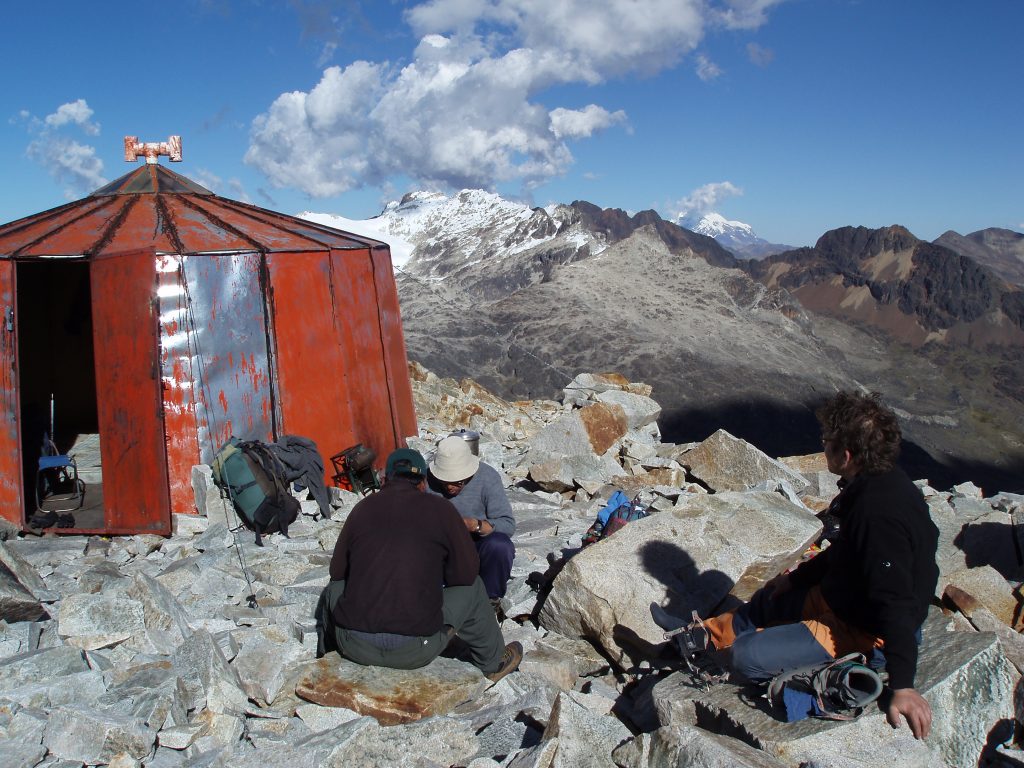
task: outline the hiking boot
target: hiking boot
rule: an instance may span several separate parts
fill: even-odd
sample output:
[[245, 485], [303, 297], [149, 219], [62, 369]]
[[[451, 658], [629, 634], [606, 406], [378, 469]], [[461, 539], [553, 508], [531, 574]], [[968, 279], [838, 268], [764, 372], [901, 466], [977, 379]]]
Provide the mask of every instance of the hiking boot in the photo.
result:
[[680, 653], [689, 670], [692, 680], [705, 690], [709, 690], [711, 685], [722, 681], [728, 676], [728, 672], [716, 659], [716, 648], [711, 639], [710, 633], [695, 610], [689, 625], [664, 633], [665, 638], [675, 642]]
[[[784, 691], [788, 689], [803, 693], [813, 699], [815, 704], [813, 714], [827, 719], [848, 720], [857, 718], [868, 705], [875, 701], [882, 693], [883, 684], [878, 674], [866, 665], [864, 655], [857, 653], [851, 653], [843, 657], [783, 672], [771, 680], [766, 695], [773, 706], [786, 706]], [[787, 720], [790, 714], [787, 709]]]
[[523, 650], [522, 646], [519, 642], [515, 641], [506, 645], [502, 656], [501, 665], [497, 671], [489, 674], [485, 674], [485, 677], [492, 682], [497, 682], [505, 676], [517, 669], [523, 657]]
[[699, 654], [704, 654], [711, 650], [715, 650], [709, 631], [695, 610], [692, 615], [692, 620], [689, 624], [664, 633], [665, 639], [675, 641], [681, 655], [686, 659]]

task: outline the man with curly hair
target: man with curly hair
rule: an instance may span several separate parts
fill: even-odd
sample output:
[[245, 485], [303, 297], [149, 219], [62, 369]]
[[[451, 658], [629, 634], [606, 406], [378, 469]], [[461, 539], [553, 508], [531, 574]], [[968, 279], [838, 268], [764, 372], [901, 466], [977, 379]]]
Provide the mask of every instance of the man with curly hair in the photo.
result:
[[751, 682], [767, 681], [784, 672], [858, 652], [871, 658], [876, 648], [883, 652], [891, 691], [886, 703], [887, 720], [895, 729], [903, 716], [916, 739], [926, 738], [931, 728], [931, 706], [914, 688], [920, 628], [926, 616], [938, 578], [936, 556], [938, 533], [920, 491], [896, 464], [902, 435], [895, 414], [880, 403], [879, 396], [840, 391], [817, 411], [828, 470], [840, 476], [838, 494], [829, 509], [840, 521], [839, 537], [821, 553], [790, 572], [776, 576], [739, 609], [693, 625], [684, 635], [683, 647], [690, 649], [696, 662], [710, 650], [731, 648], [730, 672]]

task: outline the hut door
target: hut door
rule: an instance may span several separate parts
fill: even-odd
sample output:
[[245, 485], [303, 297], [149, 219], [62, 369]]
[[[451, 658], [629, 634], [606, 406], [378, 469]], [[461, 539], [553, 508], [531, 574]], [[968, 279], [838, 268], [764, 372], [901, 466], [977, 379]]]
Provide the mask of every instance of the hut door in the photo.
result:
[[95, 258], [91, 266], [91, 281], [98, 411], [104, 486], [105, 528], [110, 533], [170, 533], [170, 505], [161, 391], [158, 325], [156, 310], [156, 255], [149, 250]]
[[[200, 395], [198, 415], [200, 458], [205, 464], [212, 461], [215, 451], [232, 436], [245, 440], [273, 441], [276, 437], [274, 382], [271, 373], [263, 283], [264, 265], [262, 255], [256, 251], [212, 255], [189, 255], [184, 260], [184, 275], [191, 307], [193, 346], [197, 355], [192, 369]], [[307, 359], [306, 364], [313, 367], [313, 361]]]
[[22, 511], [21, 486], [22, 470], [20, 457], [19, 416], [16, 363], [15, 322], [14, 260], [0, 260], [0, 345], [0, 416], [3, 420], [0, 430], [0, 516], [20, 527], [22, 523]]

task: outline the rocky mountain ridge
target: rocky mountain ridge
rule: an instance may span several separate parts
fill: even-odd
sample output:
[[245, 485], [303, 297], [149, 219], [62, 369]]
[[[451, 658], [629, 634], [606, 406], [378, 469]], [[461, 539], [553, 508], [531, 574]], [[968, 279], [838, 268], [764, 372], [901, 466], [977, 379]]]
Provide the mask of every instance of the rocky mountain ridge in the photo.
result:
[[964, 235], [951, 230], [946, 232], [933, 242], [968, 257], [990, 269], [1005, 280], [1018, 286], [1024, 286], [1024, 234], [1012, 230], [997, 228], [988, 228]]
[[[409, 354], [445, 376], [471, 376], [508, 398], [549, 396], [580, 370], [615, 369], [652, 384], [665, 408], [663, 431], [675, 440], [701, 439], [720, 426], [774, 454], [802, 453], [814, 449], [813, 404], [838, 387], [860, 386], [881, 391], [904, 415], [909, 456], [921, 475], [945, 485], [971, 476], [988, 485], [1015, 489], [1024, 477], [1024, 397], [1020, 343], [979, 350], [977, 341], [1000, 329], [1011, 341], [1021, 333], [998, 303], [1002, 296], [991, 273], [941, 247], [920, 243], [907, 231], [840, 230], [822, 236], [822, 250], [800, 249], [759, 262], [737, 260], [714, 240], [664, 221], [652, 211], [633, 215], [580, 202], [540, 209], [504, 204], [498, 196], [466, 191], [453, 198], [407, 199], [387, 215], [406, 219], [393, 226], [411, 253], [397, 276]], [[972, 279], [959, 284], [951, 263]], [[758, 270], [775, 270], [764, 283]], [[458, 215], [464, 203], [473, 216]]]
[[786, 288], [808, 309], [879, 327], [895, 339], [919, 346], [932, 342], [969, 345], [979, 349], [991, 344], [1015, 346], [1024, 344], [1024, 290], [1009, 285], [988, 268], [970, 258], [942, 246], [919, 240], [902, 226], [873, 230], [862, 227], [845, 227], [824, 234], [813, 248], [798, 249], [743, 265], [748, 272], [770, 288]]

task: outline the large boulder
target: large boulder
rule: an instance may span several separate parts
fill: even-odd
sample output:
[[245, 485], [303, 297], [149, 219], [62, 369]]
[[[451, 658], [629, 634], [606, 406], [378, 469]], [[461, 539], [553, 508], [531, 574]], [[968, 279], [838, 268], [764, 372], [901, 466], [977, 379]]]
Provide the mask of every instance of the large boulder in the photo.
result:
[[988, 565], [994, 568], [1007, 579], [1018, 581], [1024, 580], [1024, 567], [1020, 562], [1013, 527], [1013, 517], [1008, 513], [990, 508], [985, 514], [974, 516], [975, 512], [988, 504], [965, 498], [954, 498], [952, 502], [956, 508], [959, 518], [965, 513], [971, 516], [969, 522], [963, 526], [955, 541], [956, 545], [965, 553], [967, 565], [972, 568]]
[[583, 486], [590, 482], [601, 486], [610, 478], [615, 478], [625, 474], [622, 467], [607, 453], [601, 456], [593, 455], [564, 456], [548, 455], [537, 461], [530, 461], [528, 471], [529, 478], [546, 491], [559, 492], [573, 490], [578, 486]]
[[715, 491], [737, 491], [754, 487], [766, 481], [773, 483], [781, 481], [787, 483], [795, 491], [800, 492], [809, 485], [802, 475], [779, 461], [768, 456], [751, 444], [720, 429], [678, 459], [680, 463], [686, 465], [693, 476]]
[[596, 399], [600, 402], [617, 405], [622, 407], [626, 415], [629, 429], [636, 429], [656, 422], [661, 414], [661, 407], [655, 400], [640, 394], [618, 390], [611, 390], [599, 394]]
[[531, 452], [548, 456], [579, 456], [602, 455], [627, 433], [629, 426], [625, 410], [617, 404], [595, 403], [583, 408], [562, 414], [548, 425], [529, 441]]
[[116, 644], [145, 632], [144, 608], [141, 602], [129, 598], [82, 593], [68, 596], [61, 602], [58, 617], [58, 630], [68, 643], [85, 650], [92, 650]]
[[21, 556], [15, 549], [0, 541], [0, 619], [11, 623], [37, 620], [48, 618], [47, 612], [41, 603], [41, 599], [56, 597], [50, 593], [34, 567]]
[[439, 656], [427, 666], [414, 670], [402, 670], [359, 665], [331, 653], [312, 664], [297, 684], [296, 693], [302, 699], [325, 706], [341, 707], [375, 718], [384, 725], [413, 722], [429, 716], [445, 714], [460, 703], [475, 696], [488, 682], [472, 665]]
[[732, 589], [744, 599], [766, 580], [793, 564], [818, 535], [822, 527], [816, 517], [777, 494], [765, 491], [683, 496], [675, 508], [637, 521], [572, 557], [555, 579], [540, 614], [541, 625], [562, 634], [589, 638], [617, 661], [640, 640], [651, 645], [662, 642], [662, 632], [651, 618], [650, 603], [657, 603], [674, 615], [688, 617], [693, 609], [706, 616]]
[[675, 768], [682, 766], [689, 768], [785, 768], [786, 764], [759, 750], [737, 739], [717, 734], [704, 729], [685, 724], [660, 727], [652, 733], [642, 733], [634, 740], [618, 748], [614, 754], [616, 764], [625, 768]]
[[876, 706], [854, 721], [843, 723], [813, 719], [787, 724], [767, 709], [767, 704], [734, 685], [720, 684], [706, 693], [695, 689], [685, 675], [677, 672], [656, 685], [652, 693], [662, 723], [710, 726], [718, 732], [736, 736], [765, 751], [789, 766], [817, 765], [838, 768], [889, 765], [911, 768], [977, 765], [993, 724], [1014, 717], [1013, 693], [1018, 674], [1005, 658], [993, 633], [945, 632], [940, 621], [929, 621], [920, 653], [916, 681], [917, 690], [930, 702], [933, 712], [932, 733], [926, 741], [915, 740], [905, 724], [895, 731], [887, 724], [884, 712]]
[[611, 765], [611, 752], [631, 737], [631, 733], [622, 722], [611, 716], [597, 714], [578, 701], [578, 694], [561, 693], [556, 700], [542, 740], [558, 740], [558, 747], [550, 768], [604, 768]]
[[1000, 573], [990, 566], [982, 566], [977, 568], [961, 569], [949, 575], [946, 581], [945, 594], [966, 616], [971, 617], [974, 606], [982, 605], [986, 608], [1005, 625], [1018, 629], [1022, 627], [1021, 603], [1013, 587]]

